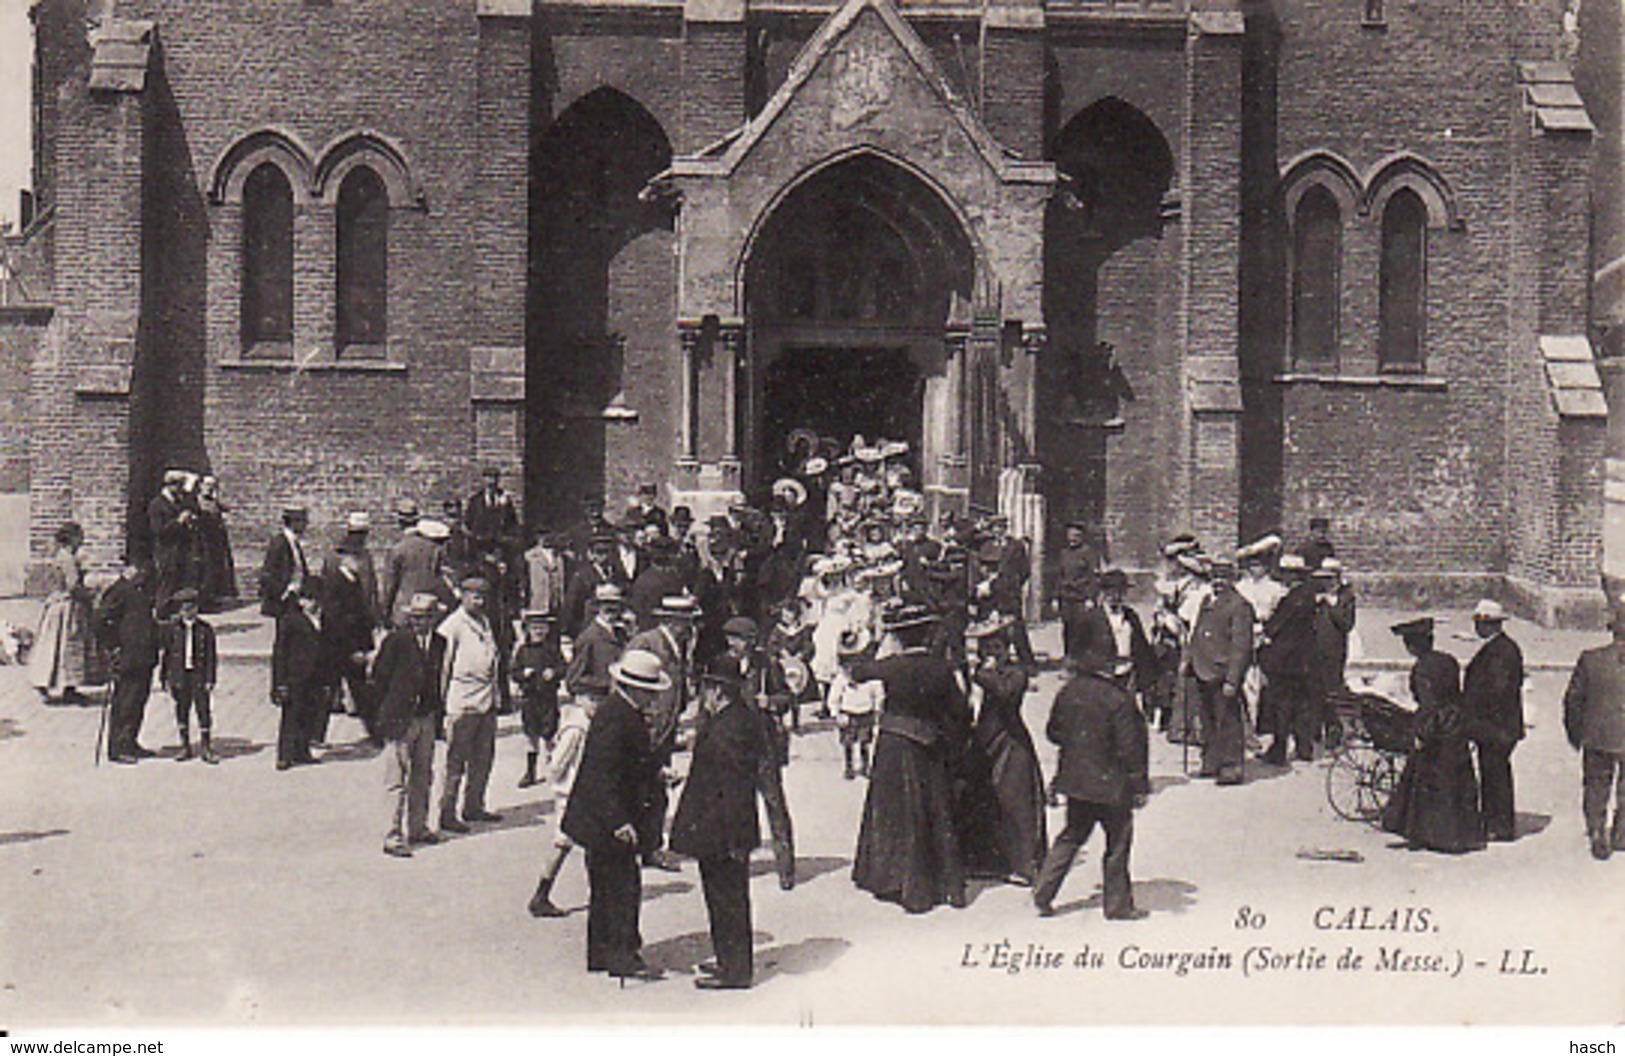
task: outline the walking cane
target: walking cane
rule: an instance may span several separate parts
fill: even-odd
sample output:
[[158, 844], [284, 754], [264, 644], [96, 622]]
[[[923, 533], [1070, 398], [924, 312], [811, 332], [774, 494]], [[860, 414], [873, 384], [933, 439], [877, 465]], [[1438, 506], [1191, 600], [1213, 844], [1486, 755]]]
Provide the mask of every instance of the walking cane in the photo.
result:
[[104, 739], [107, 723], [109, 704], [112, 688], [103, 691], [99, 719], [97, 737], [95, 747], [95, 753], [93, 757], [93, 767], [98, 767], [102, 754]]

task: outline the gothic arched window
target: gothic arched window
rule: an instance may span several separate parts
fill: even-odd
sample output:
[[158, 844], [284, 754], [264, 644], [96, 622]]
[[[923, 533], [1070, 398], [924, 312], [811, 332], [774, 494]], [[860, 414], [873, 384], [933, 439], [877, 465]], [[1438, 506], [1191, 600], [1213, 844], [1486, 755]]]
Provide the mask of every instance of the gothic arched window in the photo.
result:
[[336, 350], [340, 355], [356, 346], [375, 346], [370, 354], [382, 355], [387, 336], [389, 202], [385, 184], [373, 169], [359, 165], [345, 176], [339, 190], [337, 205], [337, 231]]
[[242, 202], [242, 237], [240, 267], [240, 335], [244, 349], [270, 344], [291, 345], [293, 338], [293, 205], [291, 184], [279, 166], [268, 162], [256, 167], [244, 183]]
[[1390, 197], [1383, 212], [1380, 276], [1380, 328], [1379, 365], [1382, 370], [1419, 371], [1425, 366], [1423, 354], [1426, 306], [1427, 209], [1418, 195], [1411, 190], [1401, 188]]
[[1291, 317], [1293, 358], [1295, 363], [1335, 365], [1338, 353], [1340, 298], [1341, 211], [1333, 195], [1323, 186], [1312, 186], [1303, 195], [1296, 206], [1293, 221], [1292, 290]]

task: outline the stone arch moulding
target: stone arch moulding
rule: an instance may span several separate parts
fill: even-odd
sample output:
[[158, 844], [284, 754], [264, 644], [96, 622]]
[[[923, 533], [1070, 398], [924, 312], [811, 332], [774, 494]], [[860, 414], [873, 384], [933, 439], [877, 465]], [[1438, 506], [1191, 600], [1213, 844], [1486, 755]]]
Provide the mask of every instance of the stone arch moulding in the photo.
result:
[[1294, 157], [1282, 170], [1282, 188], [1284, 216], [1292, 218], [1302, 197], [1313, 186], [1322, 186], [1332, 195], [1345, 219], [1365, 211], [1365, 182], [1345, 159], [1331, 151], [1317, 150]]
[[364, 129], [344, 134], [325, 146], [316, 160], [311, 187], [312, 198], [336, 203], [338, 190], [345, 176], [355, 167], [366, 164], [383, 180], [391, 209], [427, 207], [426, 195], [414, 178], [404, 152], [392, 139], [378, 132]]
[[248, 176], [263, 163], [271, 163], [282, 169], [292, 190], [295, 205], [311, 201], [316, 170], [310, 149], [293, 133], [279, 128], [264, 128], [247, 133], [231, 142], [213, 168], [208, 195], [211, 204], [242, 204], [243, 188]]
[[957, 223], [971, 250], [974, 273], [973, 280], [979, 284], [990, 274], [989, 258], [976, 226], [958, 201], [931, 175], [906, 159], [871, 144], [860, 144], [831, 153], [807, 166], [781, 185], [760, 209], [741, 244], [733, 265], [733, 299], [735, 316], [743, 318], [746, 304], [746, 278], [752, 256], [756, 252], [761, 234], [782, 205], [801, 187], [833, 167], [859, 157], [867, 156], [895, 166], [927, 187]]
[[1410, 189], [1426, 206], [1429, 228], [1456, 231], [1465, 230], [1465, 224], [1458, 211], [1454, 193], [1447, 182], [1432, 164], [1413, 154], [1402, 152], [1380, 160], [1368, 171], [1361, 211], [1365, 215], [1381, 216], [1388, 199], [1401, 188]]

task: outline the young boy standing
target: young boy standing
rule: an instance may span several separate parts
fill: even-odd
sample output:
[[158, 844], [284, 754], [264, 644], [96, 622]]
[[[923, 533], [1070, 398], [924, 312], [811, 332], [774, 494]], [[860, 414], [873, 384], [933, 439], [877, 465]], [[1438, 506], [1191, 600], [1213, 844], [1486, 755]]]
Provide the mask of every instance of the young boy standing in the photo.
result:
[[161, 643], [160, 682], [175, 702], [180, 747], [177, 762], [194, 758], [189, 737], [190, 715], [196, 710], [201, 741], [201, 758], [206, 764], [217, 764], [219, 760], [212, 747], [210, 698], [217, 679], [217, 655], [215, 630], [201, 617], [197, 590], [183, 587], [172, 597], [179, 610], [163, 627]]
[[524, 640], [516, 647], [511, 667], [520, 690], [520, 709], [524, 733], [528, 743], [525, 772], [518, 787], [527, 788], [539, 783], [536, 768], [544, 744], [550, 749], [560, 721], [558, 691], [566, 666], [555, 615], [531, 609], [523, 614]]

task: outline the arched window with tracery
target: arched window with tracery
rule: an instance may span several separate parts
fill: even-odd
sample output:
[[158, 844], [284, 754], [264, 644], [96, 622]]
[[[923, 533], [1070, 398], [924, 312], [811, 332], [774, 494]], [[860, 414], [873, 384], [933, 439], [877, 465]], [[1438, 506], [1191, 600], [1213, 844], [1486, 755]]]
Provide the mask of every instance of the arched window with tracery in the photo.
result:
[[340, 186], [337, 203], [336, 350], [341, 355], [383, 355], [387, 338], [389, 198], [384, 182], [374, 170], [361, 164], [346, 174]]
[[1420, 197], [1406, 187], [1391, 194], [1383, 211], [1380, 275], [1380, 327], [1379, 366], [1383, 371], [1421, 371], [1424, 367], [1424, 347], [1426, 307], [1427, 209]]
[[1297, 203], [1293, 219], [1292, 286], [1291, 322], [1293, 361], [1298, 364], [1335, 366], [1338, 356], [1340, 313], [1340, 267], [1342, 228], [1342, 215], [1337, 201], [1325, 187], [1317, 185], [1307, 189]]
[[244, 350], [280, 346], [290, 349], [293, 338], [293, 202], [291, 185], [279, 165], [265, 162], [253, 170], [244, 183], [242, 195], [242, 230], [240, 288], [240, 335]]

